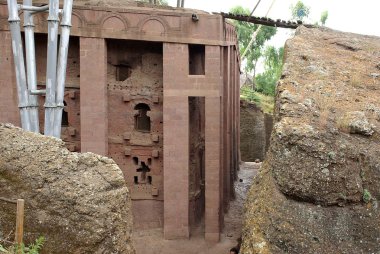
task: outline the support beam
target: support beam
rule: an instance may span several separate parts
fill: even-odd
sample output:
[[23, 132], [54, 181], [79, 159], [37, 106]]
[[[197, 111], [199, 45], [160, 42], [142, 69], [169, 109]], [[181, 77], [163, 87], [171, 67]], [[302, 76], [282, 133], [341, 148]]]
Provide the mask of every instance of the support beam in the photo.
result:
[[107, 51], [105, 39], [99, 38], [92, 38], [80, 37], [80, 86], [81, 134], [81, 152], [91, 152], [106, 156], [108, 153], [108, 119], [107, 74]]
[[164, 235], [165, 239], [170, 239], [189, 238], [190, 233], [189, 224], [189, 110], [188, 93], [181, 94], [186, 85], [188, 72], [188, 46], [185, 44], [169, 43], [163, 43], [163, 59], [164, 93], [163, 105], [164, 161]]
[[231, 95], [229, 87], [230, 87], [230, 73], [231, 66], [230, 61], [230, 46], [226, 46], [228, 47], [224, 47], [224, 68], [223, 72], [224, 78], [223, 90], [224, 88], [223, 97], [223, 102], [224, 110], [223, 108], [224, 118], [224, 130], [225, 128], [224, 135], [225, 135], [224, 140], [224, 155], [223, 157], [225, 170], [224, 175], [224, 211], [227, 212], [229, 208], [230, 195], [231, 191], [231, 182], [230, 178], [231, 174], [231, 169], [230, 165], [231, 161], [231, 129], [230, 125], [231, 121], [230, 104], [230, 99]]
[[221, 146], [220, 141], [220, 113], [220, 97], [206, 97], [205, 102], [205, 176], [206, 174], [205, 181], [206, 188], [205, 199], [205, 239], [209, 242], [218, 242], [220, 238], [220, 195], [221, 188], [220, 183], [220, 150]]
[[23, 5], [18, 5], [18, 7], [20, 10], [36, 12], [43, 12], [49, 10], [49, 5], [41, 6], [32, 6], [32, 2], [31, 1], [29, 2], [25, 2], [25, 0]]
[[59, 6], [59, 0], [49, 0], [48, 30], [47, 58], [46, 79], [46, 97], [44, 105], [45, 111], [44, 134], [48, 136], [54, 136], [54, 113], [56, 106], [56, 86], [57, 56], [58, 30], [59, 16], [58, 18]]
[[189, 238], [189, 150], [189, 118], [188, 97], [165, 97], [163, 102], [164, 122], [164, 198], [164, 234], [166, 239]]
[[237, 20], [256, 24], [261, 25], [276, 27], [287, 28], [296, 29], [298, 26], [303, 25], [307, 27], [313, 27], [313, 25], [307, 24], [303, 24], [302, 21], [296, 21], [298, 22], [279, 20], [281, 19], [274, 20], [269, 18], [263, 17], [258, 17], [246, 15], [237, 14], [229, 13], [225, 13], [221, 12], [220, 14], [225, 18]]
[[[32, 90], [37, 90], [37, 78], [36, 69], [35, 46], [34, 29], [33, 16], [30, 11], [24, 9], [24, 25], [25, 43], [26, 61], [27, 73], [28, 89], [29, 93], [28, 95], [30, 116], [31, 131], [39, 133], [39, 122], [38, 107], [39, 109], [38, 100], [38, 96], [29, 92]], [[32, 0], [24, 0], [24, 5], [32, 5]]]
[[72, 7], [72, 0], [64, 0], [63, 14], [61, 24], [61, 34], [59, 52], [58, 61], [57, 76], [56, 87], [57, 85], [56, 102], [56, 108], [54, 112], [54, 126], [53, 135], [56, 137], [60, 137], [61, 133], [62, 115], [63, 110], [64, 106], [64, 97], [66, 76], [67, 62], [69, 43], [71, 23]]
[[21, 38], [20, 23], [20, 19], [18, 15], [17, 0], [8, 0], [9, 24], [12, 36], [12, 45], [15, 67], [16, 78], [16, 82], [18, 94], [18, 106], [20, 110], [21, 122], [21, 127], [26, 130], [30, 132], [31, 128], [28, 106], [29, 108], [28, 94], [26, 80], [24, 57], [22, 42]]
[[231, 189], [230, 187], [230, 200], [233, 200], [235, 197], [235, 192], [234, 185], [235, 177], [234, 156], [234, 128], [233, 130], [234, 112], [233, 110], [234, 106], [234, 92], [233, 94], [234, 86], [235, 65], [234, 58], [234, 53], [233, 46], [229, 46], [230, 65], [229, 80], [229, 112], [230, 116], [229, 129], [229, 138], [230, 146], [228, 157], [229, 155], [229, 159], [230, 177], [229, 175]]

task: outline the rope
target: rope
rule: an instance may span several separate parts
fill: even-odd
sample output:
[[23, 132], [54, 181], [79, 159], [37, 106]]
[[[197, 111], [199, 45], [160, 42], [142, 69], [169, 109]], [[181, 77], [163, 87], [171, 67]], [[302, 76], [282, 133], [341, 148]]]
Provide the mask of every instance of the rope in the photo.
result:
[[259, 0], [253, 9], [250, 14], [251, 17], [258, 6], [261, 1], [262, 0]]
[[[241, 59], [243, 59], [246, 54], [248, 51], [248, 50], [252, 45], [256, 38], [258, 33], [261, 29], [262, 25], [258, 25], [260, 26], [256, 29], [252, 35], [252, 37], [250, 41], [245, 50], [241, 56]], [[265, 16], [266, 17], [267, 17], [274, 4], [276, 1], [277, 0], [273, 0]]]

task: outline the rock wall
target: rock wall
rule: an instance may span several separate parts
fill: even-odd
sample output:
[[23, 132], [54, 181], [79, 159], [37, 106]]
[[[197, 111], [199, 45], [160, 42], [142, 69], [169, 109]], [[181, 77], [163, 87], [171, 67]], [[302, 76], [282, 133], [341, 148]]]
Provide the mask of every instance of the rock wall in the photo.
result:
[[267, 149], [268, 150], [270, 142], [270, 137], [273, 126], [273, 119], [272, 115], [263, 112], [256, 104], [241, 100], [240, 103], [240, 126], [241, 130], [240, 137], [240, 142], [241, 160], [249, 162], [250, 161], [254, 161], [257, 159], [264, 160]]
[[380, 101], [380, 38], [339, 32], [324, 28], [307, 29], [301, 26], [296, 32], [295, 37], [286, 43], [283, 75], [277, 87], [274, 129], [267, 158], [249, 193], [246, 204], [241, 253], [380, 253], [380, 214], [378, 204], [380, 197]]
[[[15, 200], [22, 197], [25, 201], [24, 241], [28, 244], [42, 234], [46, 239], [42, 253], [135, 253], [131, 240], [132, 218], [130, 196], [121, 171], [112, 159], [89, 153], [80, 154], [69, 152], [64, 146], [63, 141], [22, 130], [9, 124], [0, 124], [0, 197]], [[16, 206], [0, 200], [0, 238], [6, 238], [9, 233], [14, 232]], [[9, 240], [13, 240], [13, 234]]]

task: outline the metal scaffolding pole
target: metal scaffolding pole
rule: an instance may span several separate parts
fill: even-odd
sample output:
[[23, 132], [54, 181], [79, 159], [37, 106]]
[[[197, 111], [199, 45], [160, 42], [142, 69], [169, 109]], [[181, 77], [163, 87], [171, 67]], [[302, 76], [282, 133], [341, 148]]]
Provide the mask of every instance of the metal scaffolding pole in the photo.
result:
[[[64, 95], [69, 41], [73, 0], [64, 0], [64, 10], [59, 10], [59, 0], [49, 0], [49, 5], [41, 6], [32, 6], [32, 0], [23, 0], [23, 4], [18, 5], [16, 0], [7, 0], [8, 4], [9, 17], [9, 21], [12, 38], [12, 46], [15, 65], [15, 69], [22, 128], [29, 131], [39, 132], [38, 101], [38, 95], [46, 94], [45, 105], [45, 119], [44, 134], [50, 136], [60, 137]], [[33, 15], [38, 12], [44, 12], [48, 10], [49, 14], [48, 19], [47, 65], [46, 78], [46, 90], [37, 90], [37, 82], [34, 32]], [[24, 62], [23, 47], [21, 36], [20, 23], [20, 19], [18, 15], [18, 10], [24, 10], [24, 23], [25, 37], [26, 63]], [[59, 13], [62, 13], [61, 36], [58, 63], [57, 69], [57, 51], [58, 37]], [[25, 70], [25, 64], [27, 68], [27, 76]]]
[[[38, 99], [37, 95], [30, 94], [30, 91], [38, 89], [37, 88], [36, 61], [35, 56], [35, 47], [34, 32], [34, 28], [33, 17], [30, 11], [24, 9], [24, 22], [25, 40], [26, 62], [27, 72], [27, 76], [29, 95], [29, 106], [30, 106], [29, 110], [30, 114], [29, 115], [30, 119], [31, 131], [39, 133], [39, 126], [38, 103]], [[24, 0], [23, 2], [24, 6], [32, 6], [32, 0]]]
[[12, 38], [12, 46], [15, 66], [16, 80], [18, 95], [19, 102], [18, 107], [20, 108], [21, 124], [22, 128], [29, 131], [31, 130], [31, 126], [29, 117], [28, 102], [28, 93], [27, 89], [25, 69], [24, 62], [23, 48], [22, 44], [20, 28], [20, 20], [18, 15], [17, 0], [7, 0], [8, 6], [9, 15], [9, 19], [8, 19], [10, 27]]
[[62, 113], [64, 106], [64, 98], [65, 82], [68, 52], [71, 23], [72, 7], [73, 0], [65, 0], [64, 2], [62, 19], [61, 24], [61, 34], [59, 52], [58, 62], [57, 77], [57, 91], [56, 102], [57, 108], [55, 109], [54, 120], [54, 127], [53, 136], [60, 138], [61, 130]]
[[32, 2], [30, 0], [30, 5], [28, 4], [26, 5], [24, 1], [24, 5], [19, 5], [19, 9], [30, 11], [34, 13], [37, 12], [43, 12], [48, 10], [49, 8], [49, 6], [47, 5], [37, 7], [39, 6], [32, 6]]
[[53, 136], [54, 126], [54, 113], [56, 106], [56, 85], [57, 63], [57, 52], [58, 30], [58, 25], [59, 21], [58, 17], [59, 9], [59, 0], [49, 0], [48, 32], [47, 58], [46, 86], [46, 90], [45, 111], [45, 117], [44, 134], [48, 136]]

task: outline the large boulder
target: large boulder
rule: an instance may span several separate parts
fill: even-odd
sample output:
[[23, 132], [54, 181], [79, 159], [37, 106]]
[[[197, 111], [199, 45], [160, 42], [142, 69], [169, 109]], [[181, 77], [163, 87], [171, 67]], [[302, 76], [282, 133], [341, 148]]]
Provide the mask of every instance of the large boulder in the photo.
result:
[[[25, 209], [24, 236], [25, 242], [29, 243], [41, 235], [46, 238], [42, 253], [135, 253], [131, 239], [132, 219], [130, 195], [125, 183], [122, 173], [113, 160], [91, 153], [72, 153], [67, 150], [61, 140], [25, 131], [9, 124], [0, 124], [0, 197], [12, 200], [21, 198], [25, 200]], [[14, 231], [16, 205], [0, 200], [0, 238], [4, 238]]]
[[378, 203], [380, 194], [380, 38], [339, 32], [324, 28], [309, 28], [299, 27], [293, 39], [286, 42], [283, 75], [278, 84], [275, 111], [275, 122], [267, 158], [249, 193], [246, 205], [243, 235], [242, 254], [261, 253], [380, 253], [380, 213]]

